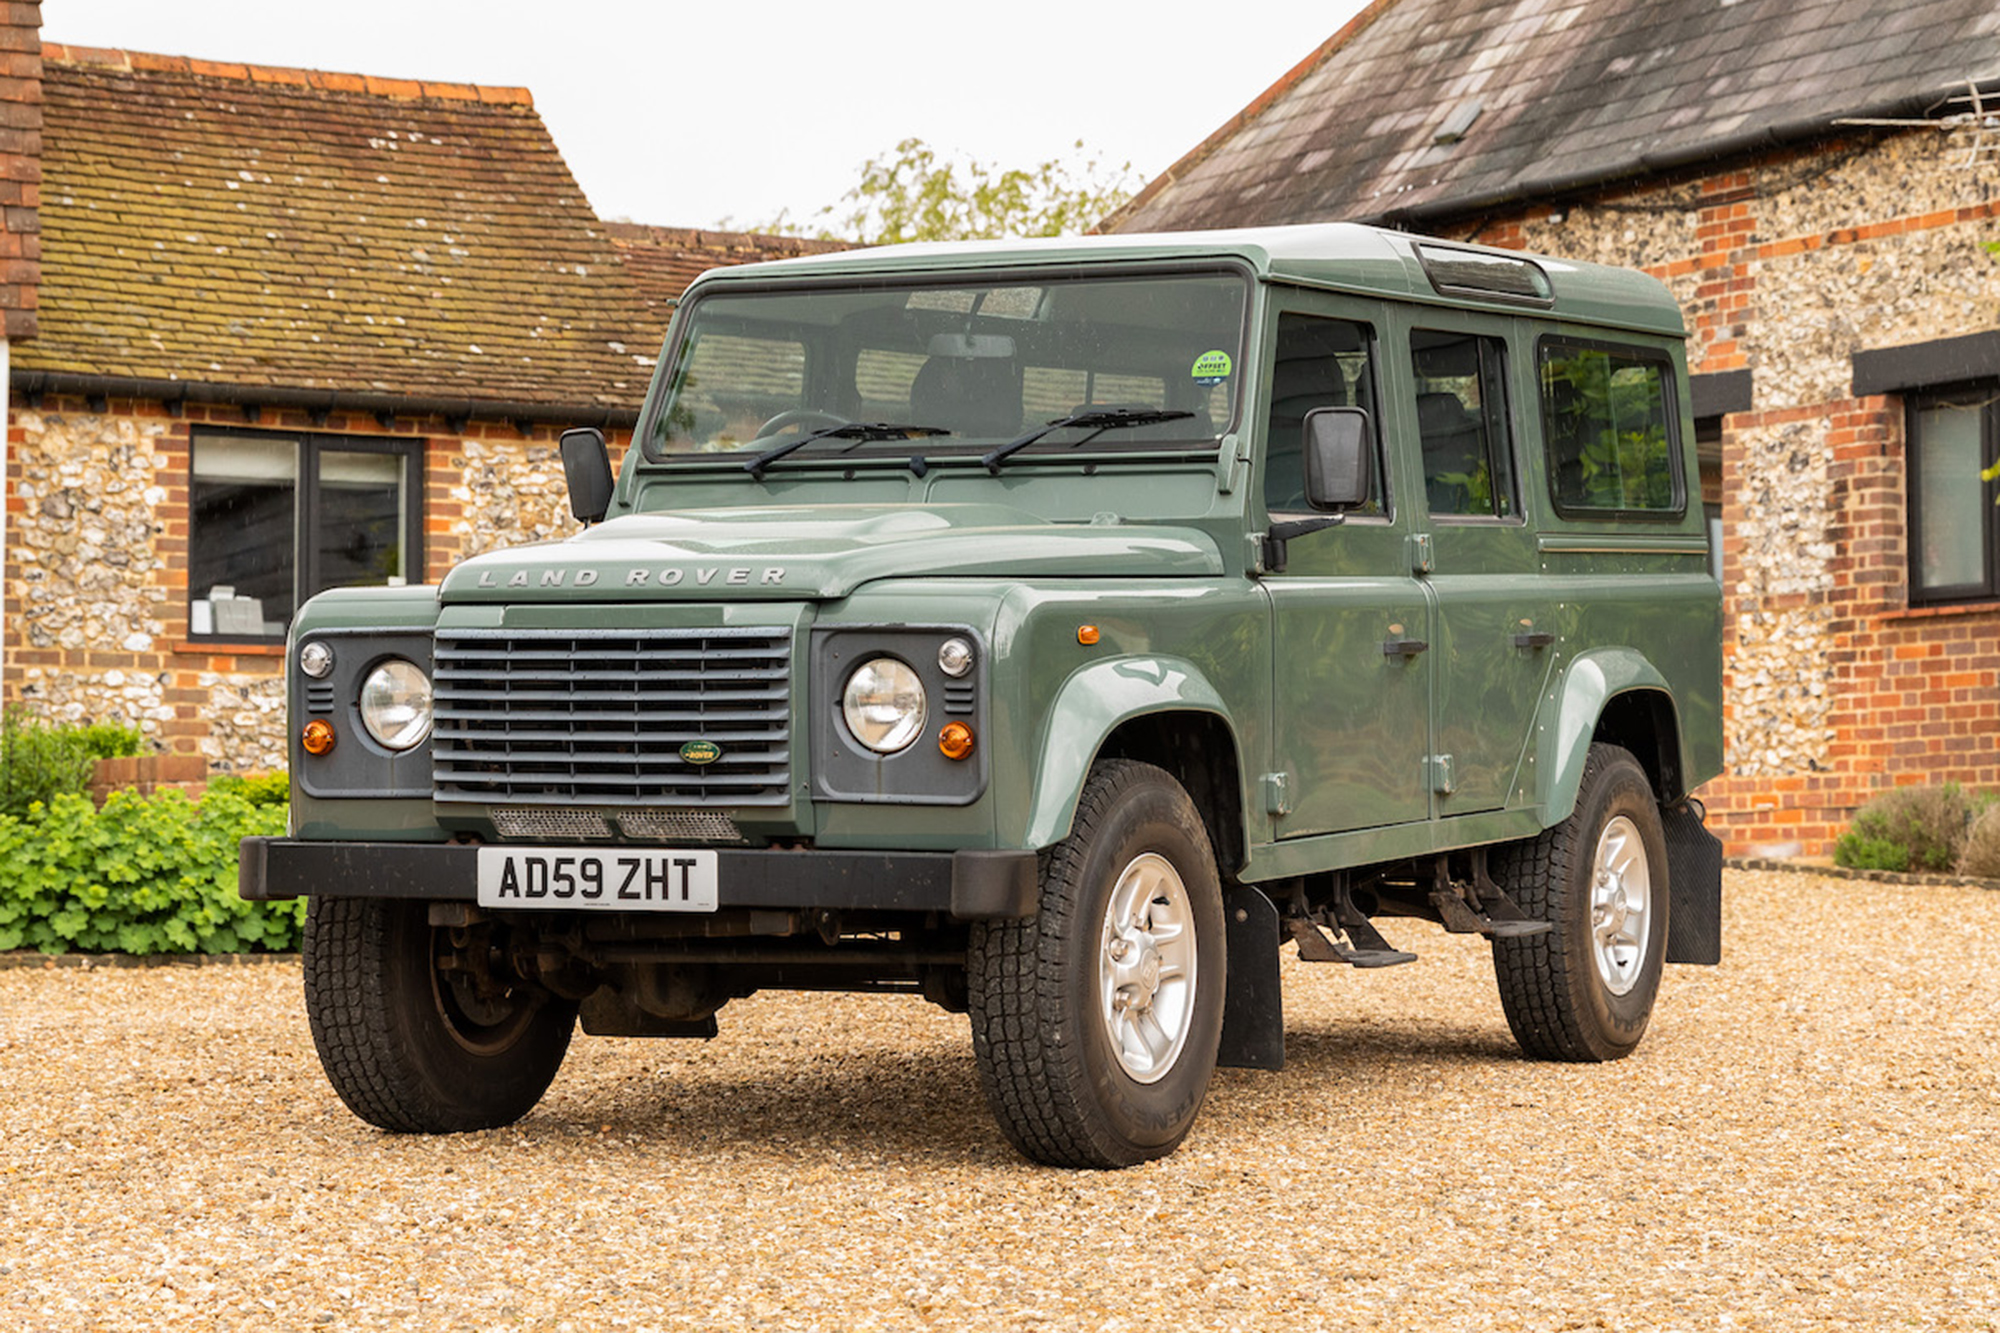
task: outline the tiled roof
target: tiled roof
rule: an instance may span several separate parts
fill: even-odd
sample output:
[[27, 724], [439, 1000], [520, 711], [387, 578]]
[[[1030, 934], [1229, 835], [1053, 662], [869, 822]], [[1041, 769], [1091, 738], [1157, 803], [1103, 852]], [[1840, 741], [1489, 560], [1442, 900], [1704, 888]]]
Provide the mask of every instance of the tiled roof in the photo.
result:
[[673, 304], [697, 276], [712, 268], [850, 249], [847, 243], [768, 234], [660, 227], [614, 222], [605, 226], [636, 293], [663, 329]]
[[665, 321], [631, 293], [613, 246], [523, 90], [393, 80], [51, 46], [44, 49], [43, 264], [39, 337], [14, 349], [15, 370], [408, 396], [413, 399], [635, 408], [645, 389]]
[[[1560, 0], [1376, 0], [1364, 12], [1103, 225], [1106, 230], [1144, 231], [1343, 219], [1421, 223], [1840, 133], [1830, 122], [1840, 116], [1921, 113], [1949, 94], [2000, 80], [2000, 7], [1991, 0]], [[1456, 142], [1438, 142], [1447, 122], [1476, 110]]]
[[39, 0], [12, 0], [0, 6], [0, 335], [10, 339], [30, 338], [36, 332], [37, 290], [40, 254], [37, 210], [40, 178], [41, 126]]

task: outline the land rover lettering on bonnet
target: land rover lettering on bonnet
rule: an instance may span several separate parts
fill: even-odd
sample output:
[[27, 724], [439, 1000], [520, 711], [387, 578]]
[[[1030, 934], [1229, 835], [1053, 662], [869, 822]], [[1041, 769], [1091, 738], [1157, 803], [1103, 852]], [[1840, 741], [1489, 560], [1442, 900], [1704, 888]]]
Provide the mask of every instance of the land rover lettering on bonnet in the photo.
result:
[[1658, 282], [1636, 273], [1343, 225], [1240, 232], [877, 249], [708, 273], [679, 305], [633, 438], [614, 477], [601, 434], [570, 431], [560, 450], [580, 531], [564, 541], [479, 555], [432, 587], [333, 590], [303, 607], [291, 633], [292, 835], [244, 842], [246, 896], [307, 899], [305, 1004], [326, 1075], [354, 1113], [388, 1130], [434, 1133], [506, 1125], [537, 1104], [575, 1035], [713, 1038], [728, 1002], [767, 988], [901, 992], [966, 1015], [987, 1104], [1007, 1139], [1038, 1163], [1113, 1168], [1167, 1155], [1188, 1135], [1217, 1066], [1283, 1069], [1280, 956], [1372, 971], [1413, 962], [1439, 929], [1490, 938], [1501, 1011], [1530, 1058], [1603, 1062], [1632, 1054], [1652, 1021], [1666, 965], [1719, 959], [1720, 855], [1696, 796], [1721, 765], [1720, 605], [1699, 497], [1681, 315]]

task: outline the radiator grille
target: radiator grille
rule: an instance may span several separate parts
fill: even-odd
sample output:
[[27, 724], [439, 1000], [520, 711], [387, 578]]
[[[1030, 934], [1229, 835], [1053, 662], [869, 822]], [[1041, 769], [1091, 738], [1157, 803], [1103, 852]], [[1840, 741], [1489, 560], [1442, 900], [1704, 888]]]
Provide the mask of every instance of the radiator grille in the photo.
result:
[[[436, 639], [434, 793], [437, 800], [488, 803], [678, 806], [770, 806], [788, 803], [790, 782], [790, 631], [783, 629], [640, 630], [636, 631], [440, 630]], [[689, 741], [705, 741], [721, 752], [712, 762], [697, 765], [681, 757], [681, 747]]]

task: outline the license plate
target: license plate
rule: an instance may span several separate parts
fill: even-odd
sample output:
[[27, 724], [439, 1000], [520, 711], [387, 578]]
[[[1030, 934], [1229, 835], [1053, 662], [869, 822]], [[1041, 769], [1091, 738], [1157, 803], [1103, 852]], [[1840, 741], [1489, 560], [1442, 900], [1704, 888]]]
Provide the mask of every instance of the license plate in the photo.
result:
[[526, 909], [597, 909], [617, 911], [714, 912], [718, 907], [718, 863], [715, 851], [687, 850], [584, 851], [563, 849], [481, 847], [477, 859], [478, 903], [484, 907]]

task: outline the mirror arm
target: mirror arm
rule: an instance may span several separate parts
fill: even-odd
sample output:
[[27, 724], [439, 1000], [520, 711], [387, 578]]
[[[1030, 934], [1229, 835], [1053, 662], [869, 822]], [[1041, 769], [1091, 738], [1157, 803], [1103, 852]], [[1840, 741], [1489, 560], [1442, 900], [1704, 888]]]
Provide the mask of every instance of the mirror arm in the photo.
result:
[[1265, 535], [1263, 543], [1263, 566], [1266, 573], [1284, 573], [1287, 567], [1289, 541], [1294, 538], [1341, 525], [1346, 517], [1345, 512], [1273, 523]]

